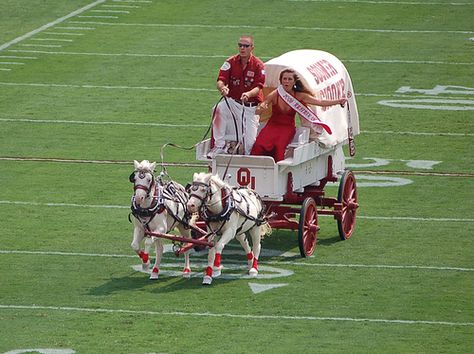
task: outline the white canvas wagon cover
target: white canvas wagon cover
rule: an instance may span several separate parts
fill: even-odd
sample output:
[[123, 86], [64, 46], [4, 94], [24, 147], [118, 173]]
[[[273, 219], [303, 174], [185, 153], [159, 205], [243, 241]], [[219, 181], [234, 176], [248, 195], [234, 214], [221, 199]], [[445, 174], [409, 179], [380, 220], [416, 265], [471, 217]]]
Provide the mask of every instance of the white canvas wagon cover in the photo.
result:
[[[288, 52], [265, 63], [265, 69], [266, 79], [264, 92], [266, 93], [278, 87], [279, 83], [279, 74], [283, 69], [290, 68], [296, 71], [305, 85], [312, 90], [316, 97], [320, 99], [337, 99], [345, 96], [348, 100], [348, 104], [350, 111], [350, 118], [353, 134], [355, 135], [359, 134], [359, 118], [351, 79], [345, 67], [340, 60], [333, 55], [324, 51], [316, 50], [303, 49]], [[330, 107], [310, 106], [320, 119], [330, 127], [333, 133], [330, 135], [324, 131], [319, 137], [313, 132], [310, 136], [311, 139], [315, 139], [327, 147], [334, 146], [339, 143], [343, 143], [347, 142], [348, 136], [348, 111], [347, 106], [342, 108], [339, 105]], [[310, 126], [306, 120], [302, 119], [301, 126]]]

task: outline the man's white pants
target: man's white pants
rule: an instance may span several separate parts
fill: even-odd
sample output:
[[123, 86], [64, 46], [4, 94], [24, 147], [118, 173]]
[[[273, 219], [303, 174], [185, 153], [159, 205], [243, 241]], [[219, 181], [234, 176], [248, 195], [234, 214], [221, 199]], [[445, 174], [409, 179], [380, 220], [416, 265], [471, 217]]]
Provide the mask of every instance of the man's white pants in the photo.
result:
[[[223, 98], [217, 105], [213, 120], [213, 130], [214, 146], [220, 148], [224, 148], [226, 141], [238, 141], [242, 143], [244, 147], [246, 155], [250, 154], [250, 152], [256, 139], [259, 121], [259, 117], [255, 115], [256, 107], [246, 107], [231, 98]], [[214, 107], [212, 111], [214, 112]]]

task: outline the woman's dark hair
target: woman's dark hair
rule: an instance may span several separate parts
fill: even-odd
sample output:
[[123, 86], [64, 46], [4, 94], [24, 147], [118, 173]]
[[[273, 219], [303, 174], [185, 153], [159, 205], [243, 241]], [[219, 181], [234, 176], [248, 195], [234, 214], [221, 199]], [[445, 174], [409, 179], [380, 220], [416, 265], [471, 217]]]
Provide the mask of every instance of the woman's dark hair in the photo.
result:
[[279, 82], [281, 83], [282, 78], [285, 73], [289, 73], [293, 75], [295, 82], [294, 88], [295, 92], [303, 92], [311, 95], [313, 94], [310, 89], [307, 88], [303, 83], [296, 72], [296, 71], [290, 68], [288, 68], [281, 71], [279, 77]]

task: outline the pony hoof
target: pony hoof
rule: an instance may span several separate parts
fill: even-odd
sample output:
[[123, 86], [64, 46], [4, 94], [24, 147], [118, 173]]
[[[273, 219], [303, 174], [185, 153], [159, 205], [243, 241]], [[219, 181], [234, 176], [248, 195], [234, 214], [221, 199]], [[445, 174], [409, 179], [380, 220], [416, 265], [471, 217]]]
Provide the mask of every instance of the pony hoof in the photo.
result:
[[157, 280], [159, 277], [159, 273], [157, 268], [154, 268], [151, 273], [149, 279], [152, 280]]
[[202, 283], [202, 285], [211, 285], [212, 281], [212, 277], [208, 276], [204, 276]]
[[142, 263], [142, 270], [144, 271], [148, 271], [150, 268], [150, 264], [149, 262], [147, 263]]
[[257, 277], [258, 273], [258, 270], [254, 268], [251, 268], [249, 271], [249, 275], [252, 277]]
[[183, 271], [183, 278], [185, 278], [189, 279], [191, 276], [191, 272], [189, 268], [185, 268]]

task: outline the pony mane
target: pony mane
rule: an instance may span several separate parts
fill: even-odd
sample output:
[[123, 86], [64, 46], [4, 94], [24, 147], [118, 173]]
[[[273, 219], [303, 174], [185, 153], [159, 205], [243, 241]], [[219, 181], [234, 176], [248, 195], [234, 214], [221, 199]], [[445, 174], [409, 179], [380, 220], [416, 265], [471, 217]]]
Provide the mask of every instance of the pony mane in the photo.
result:
[[218, 175], [213, 175], [210, 177], [210, 181], [211, 181], [217, 186], [220, 188], [225, 188], [225, 187], [229, 188], [233, 188], [230, 185], [221, 179], [220, 178]]
[[144, 172], [153, 173], [155, 169], [156, 165], [156, 162], [151, 163], [147, 160], [144, 160], [140, 162], [139, 162], [135, 160], [134, 161], [135, 170], [138, 172]]

